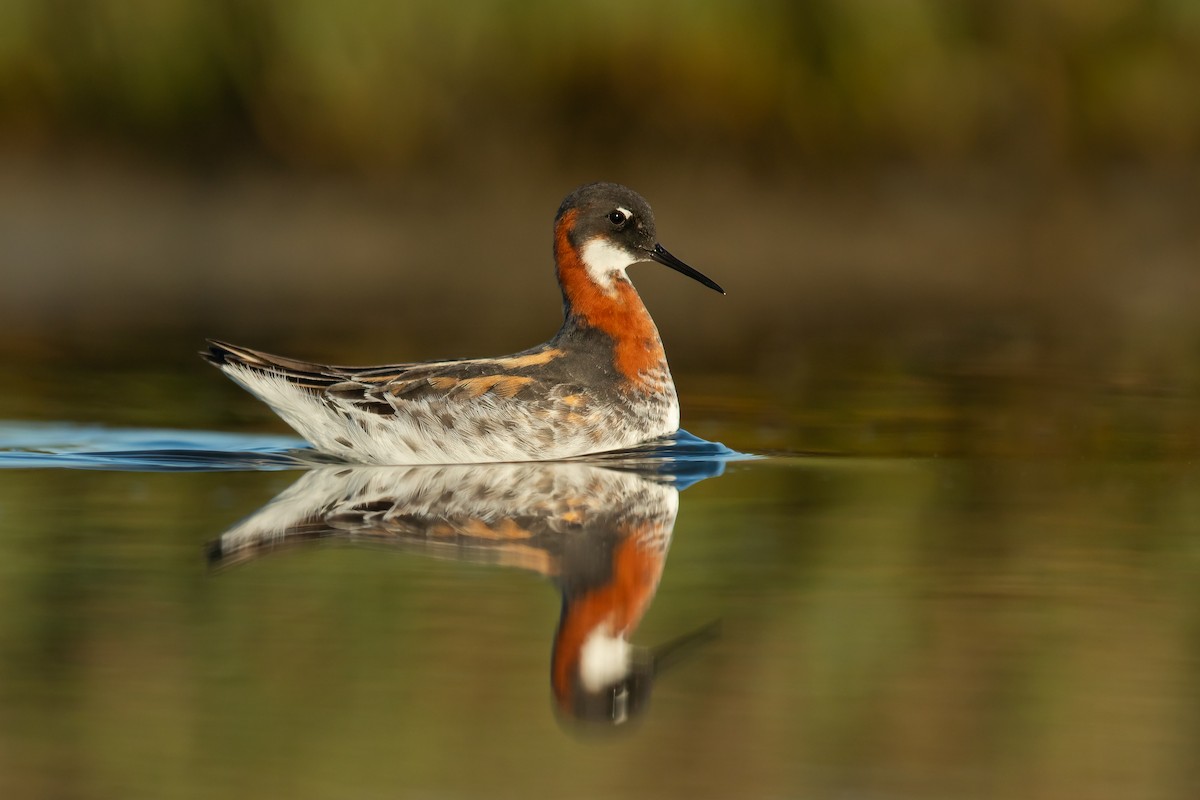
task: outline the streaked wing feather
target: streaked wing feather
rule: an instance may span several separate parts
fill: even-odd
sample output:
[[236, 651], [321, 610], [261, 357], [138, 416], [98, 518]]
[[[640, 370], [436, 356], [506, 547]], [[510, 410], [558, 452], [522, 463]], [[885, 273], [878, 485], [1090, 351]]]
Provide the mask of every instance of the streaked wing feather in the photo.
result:
[[488, 397], [510, 399], [522, 394], [547, 393], [551, 387], [537, 376], [539, 367], [561, 355], [561, 351], [544, 346], [513, 356], [495, 359], [461, 359], [366, 367], [324, 365], [276, 355], [215, 340], [209, 340], [209, 350], [201, 355], [217, 366], [231, 365], [282, 377], [294, 385], [320, 394], [332, 401], [351, 405], [358, 409], [385, 416], [395, 414], [408, 401], [448, 399], [461, 400]]

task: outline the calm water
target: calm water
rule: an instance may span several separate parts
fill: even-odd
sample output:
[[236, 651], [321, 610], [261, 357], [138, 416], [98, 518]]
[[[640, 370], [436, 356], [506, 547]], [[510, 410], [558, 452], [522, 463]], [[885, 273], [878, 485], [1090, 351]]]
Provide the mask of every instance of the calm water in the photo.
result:
[[[1200, 468], [1183, 459], [769, 457], [750, 460], [692, 438], [615, 461], [521, 467], [368, 469], [318, 463], [291, 437], [19, 422], [0, 424], [0, 790], [4, 797], [552, 797], [1191, 798], [1200, 788]], [[579, 679], [565, 620], [582, 619], [599, 602], [630, 621], [636, 679], [588, 692]]]

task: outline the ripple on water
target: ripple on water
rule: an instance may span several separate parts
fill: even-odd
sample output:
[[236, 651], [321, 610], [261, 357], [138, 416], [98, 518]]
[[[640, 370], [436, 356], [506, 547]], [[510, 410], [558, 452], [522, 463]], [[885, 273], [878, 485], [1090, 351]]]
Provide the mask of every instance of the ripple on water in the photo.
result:
[[[337, 461], [313, 450], [305, 441], [295, 436], [167, 429], [121, 428], [73, 423], [0, 422], [0, 468], [44, 468], [161, 471], [279, 470], [300, 468]], [[749, 457], [681, 430], [673, 436], [629, 449], [590, 457], [615, 468], [672, 472], [679, 480], [692, 481], [719, 474], [725, 462]]]

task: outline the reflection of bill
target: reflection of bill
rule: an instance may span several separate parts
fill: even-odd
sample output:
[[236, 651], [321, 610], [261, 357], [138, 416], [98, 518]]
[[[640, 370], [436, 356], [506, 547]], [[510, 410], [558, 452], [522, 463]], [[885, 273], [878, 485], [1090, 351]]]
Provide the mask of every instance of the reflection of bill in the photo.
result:
[[483, 561], [532, 570], [553, 580], [563, 593], [563, 607], [552, 654], [551, 681], [556, 710], [570, 719], [620, 724], [636, 716], [646, 706], [654, 675], [692, 644], [714, 635], [715, 625], [708, 626], [652, 651], [632, 646], [628, 640], [648, 608], [660, 580], [678, 508], [678, 490], [670, 473], [609, 469], [580, 463], [431, 467], [331, 467], [312, 470], [260, 510], [221, 536], [211, 546], [210, 557], [215, 566], [239, 563], [279, 548], [323, 538], [389, 544], [474, 561]]

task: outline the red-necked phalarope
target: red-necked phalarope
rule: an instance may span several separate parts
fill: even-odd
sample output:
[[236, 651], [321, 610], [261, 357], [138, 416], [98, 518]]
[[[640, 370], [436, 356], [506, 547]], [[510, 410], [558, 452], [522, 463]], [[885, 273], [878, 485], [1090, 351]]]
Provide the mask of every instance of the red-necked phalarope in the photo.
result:
[[208, 549], [210, 565], [225, 567], [309, 543], [337, 541], [363, 544], [530, 570], [554, 582], [561, 594], [561, 613], [554, 637], [549, 674], [555, 707], [563, 719], [618, 725], [632, 720], [646, 709], [656, 678], [701, 642], [716, 635], [713, 623], [649, 649], [630, 641], [651, 604], [662, 577], [679, 504], [679, 489], [671, 472], [607, 469], [590, 462], [427, 466], [327, 466], [311, 469], [264, 507], [220, 536]]
[[214, 340], [204, 356], [236, 382], [263, 401], [318, 450], [352, 461], [382, 464], [461, 463], [551, 460], [624, 448], [678, 431], [680, 414], [677, 396], [657, 329], [625, 271], [633, 263], [654, 260], [725, 294], [720, 285], [670, 254], [658, 243], [651, 208], [640, 195], [621, 185], [601, 182], [584, 185], [566, 197], [556, 215], [554, 245], [557, 274], [564, 298], [564, 325], [549, 342], [511, 356], [364, 367], [327, 366], [276, 356]]

